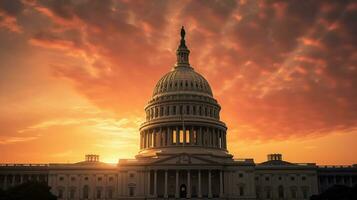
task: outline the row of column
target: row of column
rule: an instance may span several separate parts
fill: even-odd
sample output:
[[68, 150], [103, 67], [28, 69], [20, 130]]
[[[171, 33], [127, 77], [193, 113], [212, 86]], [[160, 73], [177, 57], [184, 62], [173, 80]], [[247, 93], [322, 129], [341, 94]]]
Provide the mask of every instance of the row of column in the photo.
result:
[[[175, 198], [179, 198], [180, 196], [179, 191], [179, 172], [182, 171], [187, 171], [187, 194], [186, 198], [191, 198], [191, 175], [190, 170], [175, 170]], [[158, 170], [153, 170], [154, 172], [154, 177], [153, 194], [151, 194], [151, 171], [148, 171], [148, 194], [153, 196], [154, 197], [158, 197], [157, 190], [157, 175]], [[208, 198], [212, 198], [213, 197], [212, 192], [212, 176], [211, 171], [213, 170], [207, 170], [208, 172]], [[219, 188], [220, 194], [219, 192], [219, 197], [223, 197], [224, 193], [223, 192], [223, 171], [219, 169]], [[168, 170], [164, 170], [165, 172], [164, 177], [165, 175], [164, 188], [164, 198], [168, 198]], [[202, 198], [201, 175], [201, 170], [197, 170], [198, 172], [198, 198]]]
[[150, 107], [152, 108], [146, 110], [146, 120], [149, 121], [149, 120], [164, 116], [186, 115], [190, 115], [197, 116], [195, 115], [201, 116], [212, 117], [218, 119], [219, 119], [219, 112], [218, 108], [201, 106], [187, 105], [176, 105], [174, 106], [166, 106]]
[[[11, 175], [2, 175], [0, 176], [4, 177], [3, 182], [2, 181], [1, 186], [3, 186], [3, 189], [7, 189], [9, 186], [12, 187], [16, 185], [16, 177], [20, 177], [20, 181], [17, 183], [21, 184], [27, 181], [46, 181], [46, 175], [25, 175], [13, 174], [15, 175], [9, 174]], [[24, 177], [29, 177], [25, 180], [24, 182]], [[42, 179], [39, 177], [43, 176], [43, 180], [39, 180]], [[11, 177], [12, 178], [8, 180], [9, 177]], [[11, 183], [10, 181], [11, 179]]]
[[168, 146], [183, 145], [199, 146], [214, 147], [219, 148], [226, 149], [226, 134], [225, 130], [215, 128], [197, 127], [191, 126], [185, 127], [184, 125], [182, 126], [157, 128], [141, 131], [140, 141], [140, 145], [141, 149], [147, 148]]

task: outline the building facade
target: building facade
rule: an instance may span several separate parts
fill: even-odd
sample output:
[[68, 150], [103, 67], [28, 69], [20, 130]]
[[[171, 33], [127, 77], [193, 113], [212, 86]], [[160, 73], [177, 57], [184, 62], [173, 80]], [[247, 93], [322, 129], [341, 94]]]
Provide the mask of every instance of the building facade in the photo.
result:
[[85, 161], [71, 164], [26, 165], [16, 164], [6, 164], [0, 165], [0, 187], [6, 189], [30, 180], [46, 182], [50, 186], [52, 191], [60, 200], [131, 199], [237, 199], [243, 200], [262, 199], [308, 199], [312, 194], [317, 194], [334, 184], [342, 184], [351, 186], [356, 184], [357, 172], [357, 166], [339, 167], [320, 167], [313, 163], [297, 164], [283, 161], [281, 154], [270, 154], [267, 161], [262, 163], [254, 163], [254, 159], [234, 159], [227, 149], [227, 127], [220, 119], [220, 106], [214, 97], [210, 86], [206, 79], [194, 70], [189, 61], [190, 52], [185, 43], [185, 32], [182, 27], [180, 44], [176, 52], [177, 60], [173, 69], [162, 77], [155, 86], [153, 95], [145, 108], [146, 120], [140, 127], [140, 150], [134, 159], [121, 160], [115, 165], [107, 164], [99, 161], [99, 155], [87, 155]]

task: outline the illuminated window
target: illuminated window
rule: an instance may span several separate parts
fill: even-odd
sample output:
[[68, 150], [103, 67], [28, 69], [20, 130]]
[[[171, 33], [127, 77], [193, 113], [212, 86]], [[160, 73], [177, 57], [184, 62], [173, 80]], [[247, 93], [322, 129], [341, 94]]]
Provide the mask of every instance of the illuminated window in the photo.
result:
[[173, 130], [172, 135], [172, 143], [175, 144], [177, 143], [177, 134], [176, 130]]
[[193, 143], [196, 144], [197, 144], [197, 134], [196, 130], [193, 130]]
[[190, 131], [188, 130], [186, 130], [186, 135], [185, 133], [186, 137], [186, 143], [190, 143]]
[[179, 143], [182, 144], [184, 139], [184, 135], [183, 130], [180, 130], [179, 133]]

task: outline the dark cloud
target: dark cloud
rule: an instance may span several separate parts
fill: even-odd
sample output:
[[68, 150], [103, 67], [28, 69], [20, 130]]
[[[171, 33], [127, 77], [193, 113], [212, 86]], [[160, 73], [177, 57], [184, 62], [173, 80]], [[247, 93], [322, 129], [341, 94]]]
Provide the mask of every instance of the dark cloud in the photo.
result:
[[[35, 34], [31, 41], [39, 46], [63, 50], [67, 52], [80, 52], [90, 65], [84, 66], [58, 64], [53, 69], [56, 76], [71, 80], [79, 91], [101, 107], [109, 107], [123, 113], [131, 111], [134, 107], [141, 108], [149, 97], [156, 80], [173, 65], [174, 57], [174, 46], [165, 42], [179, 39], [168, 29], [177, 28], [183, 23], [187, 28], [188, 44], [192, 51], [192, 62], [198, 71], [202, 72], [212, 84], [215, 93], [223, 107], [223, 116], [234, 136], [242, 138], [272, 138], [302, 137], [313, 134], [326, 134], [336, 131], [349, 131], [357, 127], [357, 103], [356, 28], [357, 10], [354, 1], [179, 1], [102, 1], [39, 1], [34, 8], [54, 22], [47, 31]], [[124, 106], [131, 102], [132, 107]]]

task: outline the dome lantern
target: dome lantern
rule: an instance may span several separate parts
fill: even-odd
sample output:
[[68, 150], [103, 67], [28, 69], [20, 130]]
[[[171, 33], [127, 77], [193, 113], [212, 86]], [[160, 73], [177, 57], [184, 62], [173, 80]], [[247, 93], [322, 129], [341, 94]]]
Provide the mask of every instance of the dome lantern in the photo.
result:
[[177, 62], [175, 67], [190, 67], [189, 60], [189, 54], [190, 52], [185, 43], [185, 31], [183, 26], [182, 25], [181, 32], [181, 37], [180, 44], [176, 52], [177, 58]]

